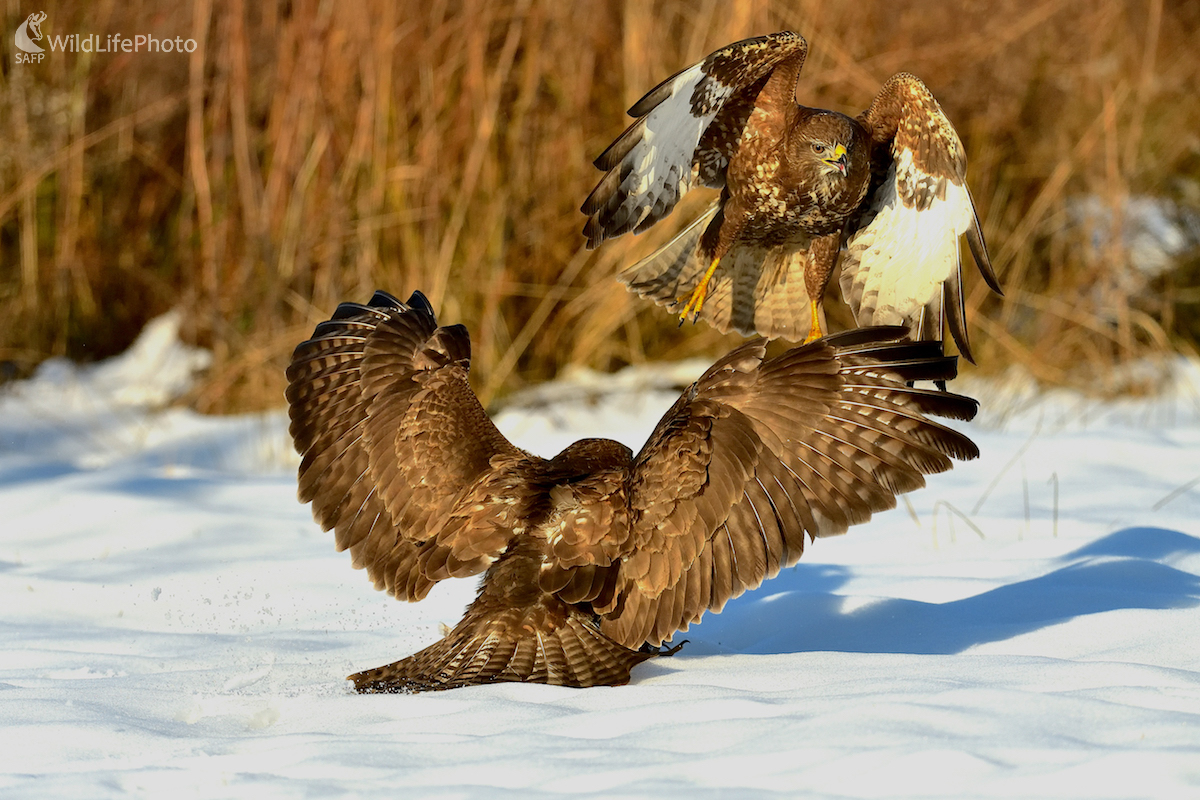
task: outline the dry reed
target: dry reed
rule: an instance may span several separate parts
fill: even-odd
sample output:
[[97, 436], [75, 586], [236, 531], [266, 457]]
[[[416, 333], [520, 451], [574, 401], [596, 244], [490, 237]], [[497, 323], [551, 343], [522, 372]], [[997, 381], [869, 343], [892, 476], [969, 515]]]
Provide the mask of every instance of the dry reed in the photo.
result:
[[[1200, 49], [1198, 4], [1156, 0], [1010, 0], [955, 3], [913, 0], [729, 2], [502, 0], [247, 3], [243, 0], [198, 0], [184, 7], [146, 0], [85, 4], [47, 0], [46, 34], [147, 34], [196, 40], [194, 53], [48, 53], [42, 64], [15, 64], [12, 33], [29, 10], [6, 4], [0, 105], [0, 360], [23, 373], [49, 354], [96, 359], [124, 348], [148, 318], [177, 305], [187, 310], [189, 339], [213, 349], [215, 366], [191, 400], [202, 411], [278, 406], [290, 349], [342, 299], [365, 299], [373, 288], [426, 291], [445, 321], [463, 321], [472, 332], [477, 387], [486, 400], [576, 362], [603, 369], [631, 362], [715, 352], [730, 343], [701, 326], [677, 329], [668, 315], [625, 292], [611, 277], [670, 233], [667, 227], [584, 251], [578, 206], [599, 176], [589, 163], [628, 122], [623, 110], [661, 78], [734, 39], [785, 28], [801, 31], [811, 42], [801, 95], [807, 102], [852, 113], [864, 108], [884, 79], [903, 68], [915, 72], [932, 87], [968, 144], [971, 185], [1007, 296], [1001, 302], [972, 278], [967, 308], [980, 363], [988, 369], [1019, 362], [1043, 381], [1095, 383], [1121, 361], [1196, 344], [1196, 262], [1142, 281], [1120, 234], [1128, 198], [1145, 194], [1200, 208]], [[1112, 236], [1067, 223], [1078, 198], [1099, 198]]]

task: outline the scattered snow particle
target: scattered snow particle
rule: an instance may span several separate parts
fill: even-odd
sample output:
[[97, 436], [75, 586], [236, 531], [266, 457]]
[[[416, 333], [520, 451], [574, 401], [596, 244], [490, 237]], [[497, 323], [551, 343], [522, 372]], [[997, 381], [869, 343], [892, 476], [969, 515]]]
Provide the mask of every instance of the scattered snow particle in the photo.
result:
[[228, 692], [233, 692], [243, 689], [260, 681], [269, 675], [273, 668], [274, 664], [274, 658], [272, 657], [270, 662], [251, 671], [233, 677], [227, 680], [223, 687], [223, 691]]
[[205, 713], [199, 702], [194, 700], [190, 706], [179, 710], [175, 715], [175, 720], [190, 725], [194, 724], [203, 717]]
[[277, 721], [280, 715], [278, 710], [273, 707], [267, 707], [252, 715], [247, 721], [247, 728], [250, 730], [259, 730], [269, 727]]

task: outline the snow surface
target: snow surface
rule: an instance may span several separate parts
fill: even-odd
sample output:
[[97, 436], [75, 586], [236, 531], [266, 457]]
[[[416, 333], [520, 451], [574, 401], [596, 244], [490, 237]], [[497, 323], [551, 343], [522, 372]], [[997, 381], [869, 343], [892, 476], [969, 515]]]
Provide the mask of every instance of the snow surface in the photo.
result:
[[[817, 541], [799, 564], [691, 630], [679, 655], [638, 666], [630, 686], [586, 689], [507, 684], [412, 696], [352, 695], [342, 676], [397, 659], [435, 640], [473, 596], [471, 581], [444, 582], [422, 603], [407, 606], [375, 591], [298, 503], [285, 412], [210, 419], [168, 405], [206, 356], [178, 345], [168, 316], [122, 357], [91, 367], [49, 362], [30, 380], [0, 389], [0, 795], [6, 798], [387, 796], [444, 797], [726, 797], [1182, 798], [1200, 795], [1200, 368], [1180, 361], [1170, 390], [1156, 399], [1102, 404], [1071, 395], [959, 381], [958, 389], [984, 398], [984, 412], [968, 428], [984, 453], [847, 536]], [[604, 434], [638, 447], [674, 395], [637, 379], [667, 375], [661, 366], [610, 381], [580, 380], [510, 406], [497, 421], [518, 444], [549, 456], [576, 437]]]

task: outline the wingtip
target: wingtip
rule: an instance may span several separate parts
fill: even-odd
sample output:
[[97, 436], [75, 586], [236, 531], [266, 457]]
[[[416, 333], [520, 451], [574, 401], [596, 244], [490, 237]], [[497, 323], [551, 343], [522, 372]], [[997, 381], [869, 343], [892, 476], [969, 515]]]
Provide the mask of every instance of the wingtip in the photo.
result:
[[348, 302], [341, 305], [347, 307], [344, 313], [340, 305], [334, 316], [334, 320], [363, 308], [398, 311], [402, 313], [417, 313], [428, 318], [436, 325], [436, 316], [432, 305], [424, 293], [419, 290], [413, 291], [407, 301], [400, 301], [396, 296], [385, 290], [377, 289], [365, 306]]
[[980, 273], [989, 287], [998, 295], [1003, 297], [1004, 293], [992, 264], [978, 219], [977, 214], [974, 219], [972, 227], [967, 230], [967, 238], [970, 251]]
[[434, 310], [428, 298], [419, 290], [414, 290], [410, 296], [406, 304], [410, 309], [419, 310], [432, 317], [434, 316]]
[[390, 293], [378, 288], [368, 302], [368, 307], [377, 308], [401, 308], [404, 304], [396, 297]]
[[964, 294], [962, 288], [961, 266], [944, 283], [944, 301], [943, 305], [948, 328], [961, 356], [972, 365], [976, 363], [971, 350], [966, 322]]
[[899, 325], [881, 325], [850, 329], [843, 331], [829, 334], [810, 343], [814, 345], [827, 345], [840, 349], [850, 348], [870, 344], [875, 344], [902, 340], [910, 334], [907, 327]]

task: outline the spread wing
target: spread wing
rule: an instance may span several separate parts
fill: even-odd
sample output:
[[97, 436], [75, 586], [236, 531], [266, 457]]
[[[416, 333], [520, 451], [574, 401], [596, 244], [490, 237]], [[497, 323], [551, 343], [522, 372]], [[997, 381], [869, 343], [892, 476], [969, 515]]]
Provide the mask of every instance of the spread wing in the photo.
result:
[[807, 53], [807, 42], [796, 33], [786, 31], [730, 44], [661, 83], [630, 108], [629, 114], [638, 118], [593, 163], [606, 173], [580, 208], [589, 218], [584, 229], [589, 249], [629, 231], [642, 232], [667, 215], [695, 183], [718, 188], [724, 186], [725, 171], [761, 89], [775, 68], [790, 68], [798, 76]]
[[966, 158], [962, 143], [934, 97], [917, 77], [903, 72], [891, 78], [859, 121], [870, 131], [876, 146], [875, 176], [860, 219], [853, 225], [842, 260], [841, 287], [859, 325], [908, 324], [920, 338], [942, 339], [943, 316], [962, 355], [973, 361], [965, 323], [959, 237], [965, 235], [979, 270], [993, 291], [1002, 293], [987, 253], [973, 202], [965, 182]]
[[420, 600], [438, 579], [479, 573], [491, 563], [507, 543], [506, 519], [516, 512], [512, 499], [520, 480], [508, 467], [527, 457], [496, 430], [467, 383], [470, 354], [469, 336], [462, 326], [438, 327], [429, 302], [418, 291], [405, 303], [378, 291], [368, 305], [342, 303], [331, 319], [318, 325], [311, 339], [297, 346], [287, 372], [291, 435], [301, 458], [298, 495], [302, 503], [311, 501], [314, 517], [326, 530], [334, 528], [338, 550], [350, 549], [355, 568], [365, 568], [376, 585], [405, 600]]
[[822, 339], [765, 361], [761, 339], [735, 350], [707, 371], [664, 417], [637, 458], [630, 488], [633, 551], [624, 559], [617, 583], [619, 606], [602, 620], [602, 632], [628, 647], [657, 644], [743, 592], [799, 560], [807, 536], [833, 536], [896, 504], [896, 495], [924, 485], [924, 475], [950, 469], [951, 458], [970, 459], [979, 451], [966, 436], [930, 420], [927, 414], [970, 420], [978, 406], [972, 399], [939, 391], [909, 388], [908, 380], [949, 380], [956, 372], [956, 359], [943, 356], [940, 343], [897, 341], [907, 331], [894, 327], [855, 330]]

